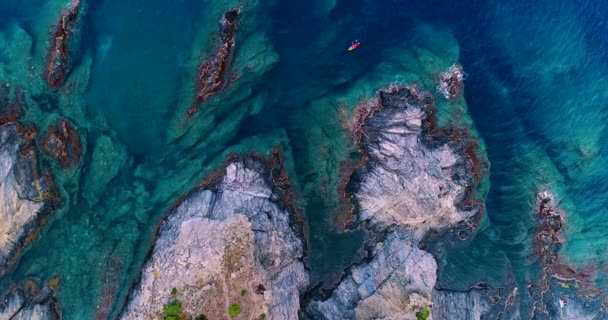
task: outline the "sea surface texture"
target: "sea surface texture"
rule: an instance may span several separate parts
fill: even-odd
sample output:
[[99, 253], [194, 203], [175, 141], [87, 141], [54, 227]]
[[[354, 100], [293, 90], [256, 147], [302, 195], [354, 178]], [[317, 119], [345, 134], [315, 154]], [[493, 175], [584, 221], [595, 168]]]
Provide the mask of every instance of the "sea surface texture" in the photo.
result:
[[464, 319], [608, 319], [608, 1], [568, 0], [509, 1], [385, 0], [0, 0], [0, 296], [0, 319]]

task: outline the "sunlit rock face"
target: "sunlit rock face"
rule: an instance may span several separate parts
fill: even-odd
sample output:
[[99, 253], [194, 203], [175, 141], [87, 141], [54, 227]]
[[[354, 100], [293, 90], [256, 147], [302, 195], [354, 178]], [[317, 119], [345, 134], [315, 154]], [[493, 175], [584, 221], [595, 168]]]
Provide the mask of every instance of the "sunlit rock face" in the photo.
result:
[[362, 125], [363, 134], [361, 142], [367, 162], [364, 167], [355, 172], [352, 182], [356, 185], [355, 200], [360, 209], [359, 218], [361, 222], [368, 221], [373, 230], [382, 231], [391, 226], [404, 226], [425, 231], [431, 229], [440, 229], [455, 225], [480, 213], [481, 205], [471, 202], [468, 198], [472, 189], [476, 184], [475, 177], [478, 170], [466, 151], [467, 144], [473, 139], [464, 135], [458, 136], [458, 140], [441, 132], [434, 132], [433, 115], [434, 109], [431, 96], [412, 87], [382, 89], [378, 94], [377, 109]]
[[308, 314], [314, 319], [416, 319], [416, 312], [431, 306], [431, 295], [436, 279], [436, 262], [430, 254], [413, 246], [411, 237], [407, 233], [401, 232], [390, 233], [386, 240], [377, 244], [373, 250], [371, 261], [353, 267], [335, 290], [329, 299], [325, 301], [315, 301], [308, 306]]
[[0, 319], [23, 320], [37, 319], [38, 320], [57, 320], [61, 318], [58, 308], [57, 302], [53, 296], [53, 289], [48, 287], [44, 287], [39, 290], [35, 288], [28, 290], [19, 286], [15, 286], [8, 291], [2, 298], [0, 302]]
[[[357, 111], [353, 133], [363, 156], [363, 161], [350, 178], [349, 189], [353, 195], [352, 200], [358, 210], [358, 222], [367, 227], [377, 236], [371, 241], [378, 241], [368, 251], [368, 259], [352, 267], [341, 282], [328, 297], [312, 301], [307, 307], [307, 314], [314, 319], [417, 319], [432, 311], [437, 273], [437, 264], [433, 256], [420, 248], [422, 239], [431, 230], [442, 232], [464, 222], [473, 222], [483, 213], [483, 204], [472, 198], [472, 191], [477, 185], [482, 164], [478, 162], [476, 141], [464, 131], [437, 129], [434, 117], [435, 108], [431, 96], [413, 86], [403, 87], [391, 87], [379, 91], [376, 99], [360, 105]], [[445, 304], [451, 304], [449, 297], [444, 299]], [[481, 314], [486, 309], [480, 308], [477, 313]]]
[[52, 180], [47, 176], [40, 176], [37, 169], [36, 154], [33, 148], [25, 148], [24, 146], [31, 143], [33, 133], [13, 122], [0, 126], [0, 203], [1, 207], [0, 212], [0, 275], [4, 275], [18, 260], [24, 247], [28, 244], [38, 229], [42, 224], [45, 216], [52, 211], [48, 203], [56, 197]]
[[258, 318], [263, 315], [269, 319], [296, 319], [299, 308], [299, 296], [308, 285], [308, 275], [303, 263], [304, 250], [300, 232], [295, 224], [289, 208], [278, 204], [282, 197], [270, 178], [273, 174], [263, 159], [256, 157], [243, 157], [228, 163], [223, 171], [207, 180], [207, 185], [186, 195], [169, 214], [160, 226], [153, 249], [140, 274], [140, 281], [134, 288], [122, 316], [123, 319], [163, 319], [163, 306], [171, 302], [180, 303], [183, 315], [196, 317], [203, 314], [209, 319], [228, 319], [230, 311], [238, 307], [240, 317], [244, 319]]

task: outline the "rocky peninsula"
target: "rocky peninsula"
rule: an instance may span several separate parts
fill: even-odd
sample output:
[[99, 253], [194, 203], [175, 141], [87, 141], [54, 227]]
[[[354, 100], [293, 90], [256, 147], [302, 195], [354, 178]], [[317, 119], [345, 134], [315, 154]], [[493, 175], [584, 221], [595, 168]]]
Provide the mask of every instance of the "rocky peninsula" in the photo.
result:
[[[307, 309], [308, 316], [314, 319], [466, 319], [467, 309], [479, 314], [486, 309], [478, 299], [463, 299], [459, 295], [439, 294], [434, 290], [437, 276], [437, 263], [431, 254], [423, 250], [423, 241], [430, 231], [441, 233], [460, 224], [475, 225], [483, 213], [483, 203], [473, 198], [473, 194], [485, 165], [476, 154], [476, 141], [464, 130], [443, 130], [436, 127], [435, 109], [431, 95], [413, 86], [394, 87], [379, 90], [375, 99], [359, 104], [355, 113], [353, 134], [363, 159], [346, 179], [346, 190], [353, 195], [344, 199], [351, 202], [352, 213], [356, 213], [355, 224], [371, 231], [374, 235], [367, 251], [367, 259], [351, 267], [339, 285], [331, 292], [320, 293], [321, 299], [313, 298]], [[453, 301], [464, 302], [464, 308], [454, 313], [454, 308], [433, 309], [433, 304], [453, 305]]]
[[289, 190], [284, 186], [287, 178], [281, 167], [280, 156], [276, 150], [269, 160], [256, 156], [230, 157], [222, 170], [210, 175], [198, 188], [190, 192], [173, 207], [159, 227], [154, 245], [124, 308], [121, 319], [162, 319], [172, 315], [184, 315], [199, 319], [295, 319], [299, 310], [300, 296], [308, 286], [308, 274], [302, 261], [305, 253], [301, 227], [296, 218], [294, 209], [289, 203]]

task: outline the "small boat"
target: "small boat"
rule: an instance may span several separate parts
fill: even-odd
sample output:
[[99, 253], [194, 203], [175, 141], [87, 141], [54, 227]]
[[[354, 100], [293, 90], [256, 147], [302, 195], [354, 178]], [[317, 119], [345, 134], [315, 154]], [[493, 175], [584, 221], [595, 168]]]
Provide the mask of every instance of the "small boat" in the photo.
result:
[[357, 40], [348, 48], [348, 51], [352, 51], [358, 48], [361, 44], [361, 42]]

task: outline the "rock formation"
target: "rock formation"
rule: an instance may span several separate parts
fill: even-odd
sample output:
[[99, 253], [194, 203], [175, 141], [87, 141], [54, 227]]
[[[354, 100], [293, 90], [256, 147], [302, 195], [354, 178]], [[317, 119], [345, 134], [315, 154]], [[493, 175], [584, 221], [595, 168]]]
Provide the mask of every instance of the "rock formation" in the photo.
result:
[[197, 80], [197, 94], [191, 107], [188, 111], [188, 115], [191, 116], [198, 111], [199, 106], [221, 90], [227, 85], [226, 78], [226, 72], [233, 54], [233, 48], [235, 44], [234, 38], [238, 29], [238, 21], [240, 13], [240, 9], [233, 9], [224, 13], [220, 23], [221, 24], [220, 33], [221, 46], [214, 55], [207, 59], [199, 68]]
[[352, 267], [338, 286], [325, 298], [314, 300], [307, 307], [308, 316], [317, 319], [413, 319], [431, 317], [437, 265], [431, 254], [420, 249], [421, 241], [430, 230], [443, 231], [463, 223], [475, 224], [483, 212], [483, 203], [472, 199], [472, 193], [478, 182], [482, 164], [470, 151], [475, 142], [465, 131], [459, 132], [436, 129], [434, 115], [435, 111], [431, 96], [412, 86], [404, 87], [392, 87], [379, 91], [376, 99], [359, 105], [355, 113], [352, 129], [357, 144], [363, 158], [347, 179], [346, 189], [352, 193], [350, 208], [357, 208], [357, 223], [365, 225], [380, 239], [370, 251], [368, 259]]
[[348, 274], [334, 291], [330, 299], [323, 301], [314, 301], [308, 306], [309, 316], [315, 319], [405, 319], [415, 317], [415, 313], [431, 306], [431, 295], [436, 279], [436, 262], [430, 254], [412, 245], [412, 239], [408, 233], [401, 230], [390, 234], [387, 239], [376, 244], [371, 253], [372, 258], [370, 262], [352, 267]]
[[44, 287], [39, 290], [35, 287], [27, 288], [23, 288], [19, 286], [15, 286], [6, 293], [0, 301], [0, 319], [23, 320], [39, 319], [40, 320], [56, 320], [61, 319], [58, 309], [57, 302], [53, 296], [53, 290], [49, 287]]
[[65, 167], [71, 166], [77, 164], [80, 158], [81, 150], [81, 144], [79, 134], [67, 120], [61, 118], [51, 125], [49, 127], [43, 136], [41, 141], [42, 149], [49, 155], [60, 162]]
[[287, 196], [284, 186], [286, 176], [280, 167], [276, 152], [269, 161], [256, 156], [230, 157], [224, 169], [206, 179], [200, 188], [189, 193], [170, 210], [166, 218], [159, 227], [154, 246], [141, 271], [140, 278], [131, 293], [122, 313], [122, 319], [162, 319], [172, 311], [182, 315], [212, 319], [297, 319], [300, 295], [308, 286], [308, 275], [303, 263], [304, 249], [299, 226], [294, 220], [292, 207], [284, 203]]
[[462, 66], [458, 64], [454, 64], [444, 72], [440, 73], [439, 78], [439, 82], [437, 86], [437, 90], [448, 100], [453, 100], [460, 96], [463, 88], [464, 72]]
[[562, 229], [567, 216], [559, 207], [559, 200], [550, 190], [542, 189], [536, 196], [537, 215], [539, 223], [536, 233], [536, 253], [540, 259], [541, 277], [528, 285], [528, 296], [534, 303], [530, 317], [537, 319], [602, 319], [608, 317], [608, 313], [604, 305], [604, 290], [595, 287], [595, 270], [578, 270], [562, 261], [559, 256], [559, 252], [566, 239]]
[[45, 218], [52, 210], [52, 204], [57, 198], [52, 179], [47, 175], [39, 175], [37, 165], [35, 149], [26, 147], [32, 143], [34, 131], [29, 131], [14, 122], [0, 126], [0, 200], [2, 207], [0, 211], [0, 259], [0, 276], [4, 275], [18, 260], [22, 250], [29, 242], [43, 223]]
[[357, 170], [351, 180], [355, 190], [354, 197], [359, 210], [359, 222], [368, 222], [371, 228], [378, 232], [383, 231], [392, 226], [408, 226], [409, 228], [426, 230], [446, 228], [471, 218], [480, 213], [482, 204], [464, 205], [476, 183], [474, 177], [478, 169], [464, 151], [472, 138], [461, 134], [460, 140], [454, 140], [442, 133], [435, 133], [433, 120], [434, 110], [432, 99], [428, 93], [421, 93], [414, 86], [381, 90], [376, 101], [376, 110], [364, 122], [362, 129], [364, 133], [360, 142], [366, 162], [364, 166]]
[[51, 29], [51, 47], [49, 48], [48, 59], [45, 78], [49, 86], [56, 88], [60, 87], [64, 83], [70, 67], [70, 53], [71, 39], [77, 28], [81, 10], [83, 12], [83, 5], [80, 0], [72, 0], [61, 14], [58, 23]]

